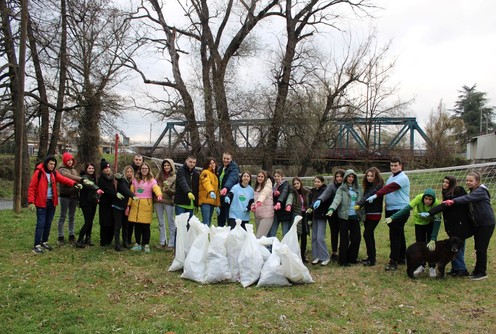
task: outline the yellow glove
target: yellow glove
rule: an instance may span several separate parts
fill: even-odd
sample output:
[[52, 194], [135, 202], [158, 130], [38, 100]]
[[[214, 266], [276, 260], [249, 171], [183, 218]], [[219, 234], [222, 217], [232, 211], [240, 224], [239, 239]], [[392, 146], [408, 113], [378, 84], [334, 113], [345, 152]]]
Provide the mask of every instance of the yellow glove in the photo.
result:
[[353, 207], [355, 211], [358, 211], [360, 208], [360, 206], [358, 205], [356, 205]]
[[34, 211], [36, 210], [36, 206], [32, 203], [31, 202], [28, 206], [29, 210]]
[[190, 200], [194, 201], [195, 199], [195, 197], [193, 193], [189, 192], [187, 195]]

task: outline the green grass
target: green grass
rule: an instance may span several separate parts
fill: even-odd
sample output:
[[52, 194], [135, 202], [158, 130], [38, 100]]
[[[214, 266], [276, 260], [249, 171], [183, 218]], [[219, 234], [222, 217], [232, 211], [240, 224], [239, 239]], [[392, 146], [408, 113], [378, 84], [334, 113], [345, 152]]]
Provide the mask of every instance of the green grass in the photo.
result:
[[[408, 279], [403, 265], [397, 272], [385, 272], [383, 267], [388, 257], [387, 227], [382, 224], [377, 229], [378, 265], [372, 267], [354, 266], [347, 268], [337, 267], [334, 263], [326, 267], [310, 265], [310, 272], [316, 283], [280, 288], [245, 288], [235, 283], [203, 285], [180, 278], [180, 272], [167, 272], [173, 258], [173, 253], [153, 249], [150, 254], [126, 252], [117, 253], [113, 249], [97, 246], [78, 249], [69, 246], [55, 247], [54, 251], [38, 256], [31, 252], [35, 221], [35, 214], [26, 210], [17, 215], [9, 210], [0, 212], [0, 263], [2, 270], [0, 276], [0, 321], [3, 333], [168, 333], [333, 333], [337, 332], [360, 333], [491, 333], [496, 330], [496, 312], [494, 305], [496, 294], [496, 266], [494, 261], [496, 254], [494, 243], [489, 248], [489, 279], [477, 282], [459, 278], [433, 279], [424, 276], [415, 280]], [[468, 268], [473, 269], [474, 260], [473, 241], [467, 243], [466, 257]], [[155, 220], [152, 226], [152, 245], [158, 243], [157, 224]], [[414, 240], [413, 226], [407, 225], [408, 244]], [[51, 241], [55, 245], [57, 212], [52, 228]], [[93, 241], [98, 241], [98, 219], [95, 220]], [[82, 226], [82, 214], [78, 210], [77, 229]], [[362, 242], [360, 257], [366, 256]]]

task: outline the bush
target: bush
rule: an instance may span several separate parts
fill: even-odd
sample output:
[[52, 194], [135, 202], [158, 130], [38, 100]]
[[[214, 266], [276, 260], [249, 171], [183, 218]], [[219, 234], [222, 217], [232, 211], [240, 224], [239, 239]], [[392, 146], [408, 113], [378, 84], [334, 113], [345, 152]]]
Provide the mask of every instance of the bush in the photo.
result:
[[13, 161], [14, 163], [14, 157], [11, 155], [0, 155], [0, 179], [11, 180], [13, 180], [14, 176], [14, 166]]

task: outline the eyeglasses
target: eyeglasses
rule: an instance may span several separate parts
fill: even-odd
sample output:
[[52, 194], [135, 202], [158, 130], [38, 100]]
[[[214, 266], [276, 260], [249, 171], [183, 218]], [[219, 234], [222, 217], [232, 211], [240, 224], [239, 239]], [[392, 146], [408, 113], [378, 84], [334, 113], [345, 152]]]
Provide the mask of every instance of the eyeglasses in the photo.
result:
[[142, 170], [148, 170], [150, 168], [145, 167], [143, 168], [140, 169]]

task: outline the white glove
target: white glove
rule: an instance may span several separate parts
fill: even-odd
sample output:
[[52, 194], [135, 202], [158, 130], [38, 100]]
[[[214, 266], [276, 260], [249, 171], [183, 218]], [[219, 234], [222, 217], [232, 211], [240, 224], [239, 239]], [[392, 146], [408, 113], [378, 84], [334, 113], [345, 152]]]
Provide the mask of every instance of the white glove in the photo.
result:
[[436, 242], [433, 240], [432, 240], [427, 243], [427, 247], [431, 252], [435, 251], [436, 247]]
[[377, 195], [375, 194], [371, 196], [366, 199], [367, 202], [372, 203], [377, 197]]
[[419, 215], [421, 217], [426, 218], [430, 216], [429, 212], [420, 212]]
[[390, 224], [392, 222], [392, 218], [389, 217], [385, 219], [385, 223], [388, 224]]
[[116, 197], [120, 200], [124, 199], [125, 198], [124, 195], [120, 194], [122, 193], [117, 192]]
[[84, 187], [80, 184], [78, 183], [77, 183], [73, 186], [77, 189], [80, 190]]

